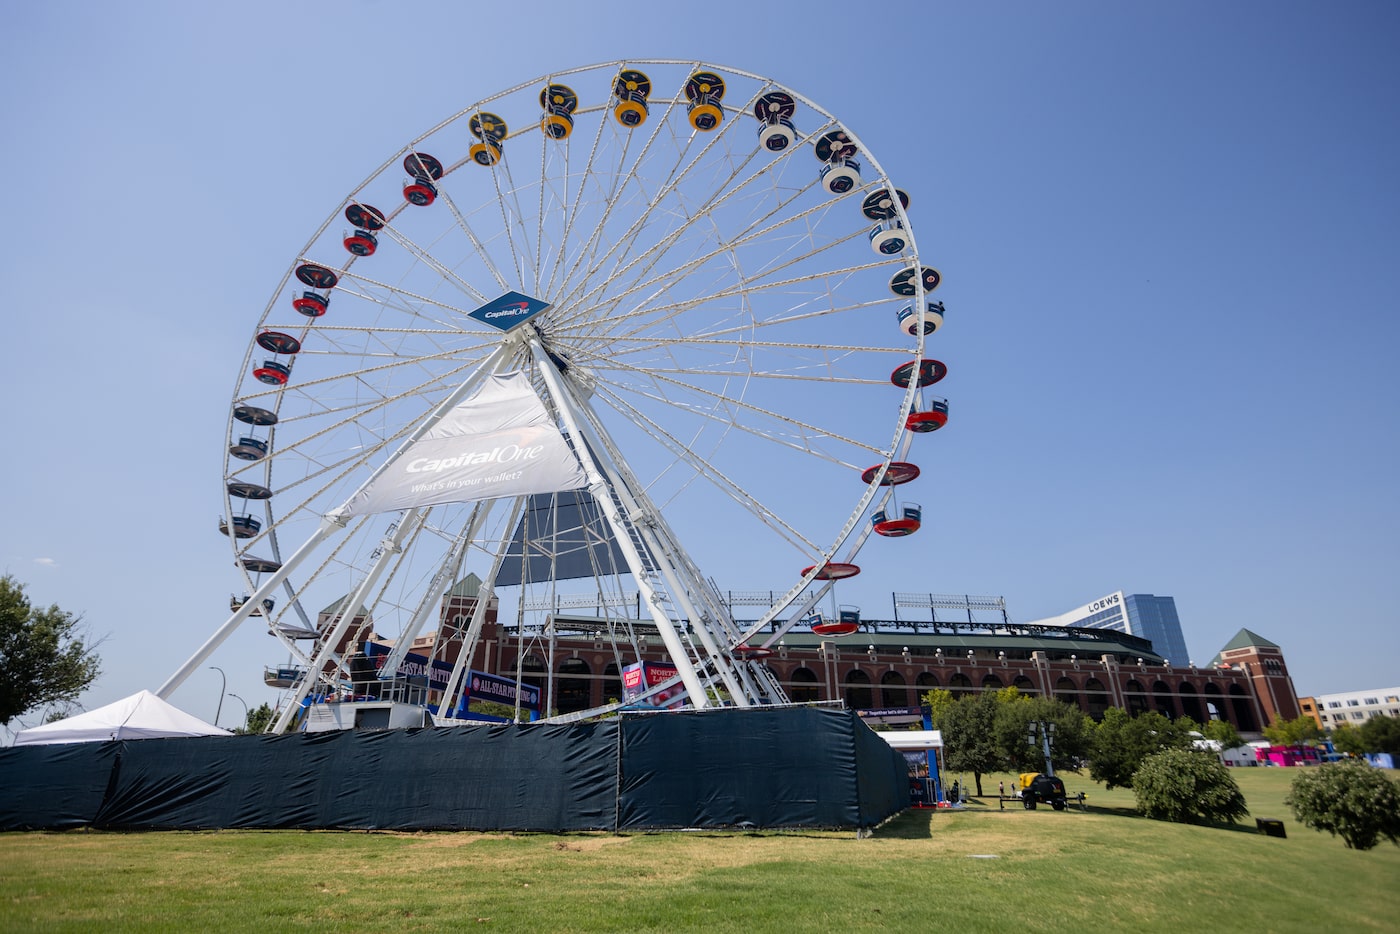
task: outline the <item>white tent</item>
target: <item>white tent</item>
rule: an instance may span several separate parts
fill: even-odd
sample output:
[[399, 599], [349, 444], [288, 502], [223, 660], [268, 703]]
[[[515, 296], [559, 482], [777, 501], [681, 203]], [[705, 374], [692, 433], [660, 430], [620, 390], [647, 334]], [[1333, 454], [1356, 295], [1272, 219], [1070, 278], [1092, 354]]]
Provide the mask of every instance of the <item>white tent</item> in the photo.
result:
[[134, 695], [85, 713], [18, 732], [14, 746], [105, 741], [113, 740], [216, 735], [225, 736], [233, 734], [185, 713], [148, 691], [143, 690]]
[[897, 751], [918, 751], [945, 748], [940, 730], [921, 731], [889, 730], [876, 733]]

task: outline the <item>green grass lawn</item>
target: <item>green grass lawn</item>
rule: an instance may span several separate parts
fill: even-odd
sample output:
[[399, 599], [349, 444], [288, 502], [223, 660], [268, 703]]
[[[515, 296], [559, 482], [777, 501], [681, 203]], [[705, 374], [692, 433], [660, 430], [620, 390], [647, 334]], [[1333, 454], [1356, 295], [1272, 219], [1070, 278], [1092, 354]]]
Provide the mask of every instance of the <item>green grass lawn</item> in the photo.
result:
[[[1400, 848], [1387, 843], [1369, 852], [1348, 851], [1341, 841], [1294, 824], [1282, 802], [1294, 769], [1235, 769], [1252, 813], [1246, 824], [1211, 827], [1166, 824], [1134, 816], [1132, 791], [1107, 791], [1071, 773], [1065, 776], [1069, 792], [1088, 791], [1088, 810], [998, 808], [996, 785], [1010, 776], [983, 778], [990, 795], [958, 811], [908, 811], [863, 840], [852, 833], [701, 833], [530, 835], [459, 833], [387, 834], [295, 831], [119, 834], [85, 832], [0, 834], [0, 930], [313, 930], [322, 932], [478, 929], [508, 931], [1113, 931], [1400, 930]], [[1283, 818], [1287, 839], [1256, 834], [1253, 817]]]

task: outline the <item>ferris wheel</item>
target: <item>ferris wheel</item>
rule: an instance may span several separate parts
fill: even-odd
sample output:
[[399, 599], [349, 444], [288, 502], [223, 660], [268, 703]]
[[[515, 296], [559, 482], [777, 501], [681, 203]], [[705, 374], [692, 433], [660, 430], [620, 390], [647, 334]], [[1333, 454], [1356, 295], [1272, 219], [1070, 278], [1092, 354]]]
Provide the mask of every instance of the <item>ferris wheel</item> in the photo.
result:
[[[624, 650], [641, 627], [660, 635], [691, 705], [704, 706], [722, 693], [740, 706], [783, 699], [761, 656], [786, 627], [815, 624], [837, 634], [855, 626], [813, 610], [835, 581], [859, 572], [853, 558], [868, 534], [910, 535], [923, 519], [899, 488], [919, 473], [909, 460], [912, 438], [947, 421], [947, 401], [927, 393], [947, 370], [923, 349], [942, 321], [938, 272], [918, 257], [908, 200], [848, 125], [792, 89], [758, 75], [696, 62], [640, 60], [562, 70], [481, 99], [394, 151], [337, 205], [293, 260], [250, 334], [230, 408], [222, 529], [250, 596], [161, 692], [168, 693], [246, 618], [255, 614], [315, 673], [344, 662], [336, 653], [350, 635], [391, 634], [405, 647], [421, 628], [436, 629], [446, 593], [469, 572], [481, 579], [480, 600], [499, 595], [519, 628], [539, 630], [576, 594]], [[710, 576], [720, 560], [732, 571], [744, 553], [785, 568], [771, 598], [738, 622]], [[423, 445], [516, 428], [523, 417], [562, 447], [570, 477], [537, 479], [527, 444], [510, 439], [447, 454]], [[460, 620], [463, 640], [477, 637], [480, 619]], [[486, 473], [457, 476], [475, 458]], [[390, 479], [402, 495], [376, 498]], [[523, 407], [499, 418], [504, 397]]]

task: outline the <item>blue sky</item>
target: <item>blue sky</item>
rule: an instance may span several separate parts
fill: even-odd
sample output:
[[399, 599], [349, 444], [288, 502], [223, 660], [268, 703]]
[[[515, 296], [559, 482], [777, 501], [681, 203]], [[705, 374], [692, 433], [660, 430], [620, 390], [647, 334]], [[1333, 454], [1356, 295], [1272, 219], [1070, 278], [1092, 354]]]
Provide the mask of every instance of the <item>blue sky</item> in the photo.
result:
[[[1300, 694], [1396, 685], [1400, 497], [1396, 497], [1399, 390], [1389, 370], [1400, 319], [1392, 277], [1400, 259], [1400, 15], [1392, 4], [1207, 3], [769, 4], [709, 2], [701, 24], [679, 4], [644, 4], [629, 16], [566, 3], [496, 4], [385, 2], [14, 4], [0, 6], [2, 164], [8, 213], [0, 253], [8, 347], [0, 568], [27, 583], [32, 599], [81, 613], [103, 643], [104, 675], [82, 700], [88, 708], [161, 683], [220, 623], [237, 578], [218, 530], [226, 413], [250, 332], [295, 252], [357, 182], [407, 140], [478, 99], [556, 68], [627, 58], [687, 58], [764, 74], [800, 91], [852, 126], [912, 199], [921, 253], [942, 270], [949, 322], [936, 338], [954, 418], [920, 457], [929, 525], [915, 538], [873, 541], [844, 597], [881, 616], [892, 590], [1004, 595], [1014, 621], [1051, 616], [1118, 589], [1175, 596], [1189, 650], [1203, 664], [1243, 626], [1282, 645]], [[273, 698], [259, 674], [282, 650], [250, 626], [210, 659], [250, 705]], [[212, 720], [221, 679], [205, 669], [171, 699]], [[768, 580], [721, 580], [732, 589], [768, 589]]]

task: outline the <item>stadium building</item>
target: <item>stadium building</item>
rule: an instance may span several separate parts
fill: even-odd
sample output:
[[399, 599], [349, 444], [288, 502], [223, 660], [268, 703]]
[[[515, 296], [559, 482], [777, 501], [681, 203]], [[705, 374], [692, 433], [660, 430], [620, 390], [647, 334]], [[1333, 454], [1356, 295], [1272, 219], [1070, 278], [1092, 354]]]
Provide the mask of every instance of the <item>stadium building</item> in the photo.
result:
[[[755, 638], [747, 658], [757, 658], [773, 672], [792, 703], [836, 703], [891, 719], [917, 716], [920, 694], [941, 687], [958, 695], [1016, 687], [1024, 693], [1063, 699], [1097, 718], [1109, 707], [1204, 721], [1223, 718], [1243, 733], [1256, 733], [1278, 712], [1290, 716], [1279, 698], [1292, 682], [1275, 683], [1274, 655], [1269, 672], [1242, 659], [1203, 668], [1174, 663], [1147, 638], [1108, 626], [1078, 627], [1056, 622], [1012, 623], [1001, 597], [894, 594], [895, 619], [861, 619], [858, 630], [843, 637], [824, 636], [804, 626]], [[508, 698], [507, 682], [528, 685], [540, 712], [580, 713], [623, 699], [629, 668], [664, 669], [669, 659], [651, 620], [606, 620], [576, 606], [554, 614], [546, 631], [521, 632], [498, 620], [494, 598], [468, 669], [502, 691], [496, 699]], [[343, 646], [348, 655], [365, 657], [354, 691], [436, 706], [461, 647], [462, 622], [472, 613], [478, 582], [469, 576], [444, 601], [441, 632], [414, 639], [407, 676], [380, 682], [369, 665], [391, 642], [373, 633], [372, 619], [356, 618], [359, 641]], [[1245, 630], [1236, 640], [1267, 642], [1264, 652], [1277, 653], [1277, 647]], [[742, 595], [732, 594], [736, 617], [743, 606]], [[626, 640], [618, 639], [619, 622], [625, 622]]]

